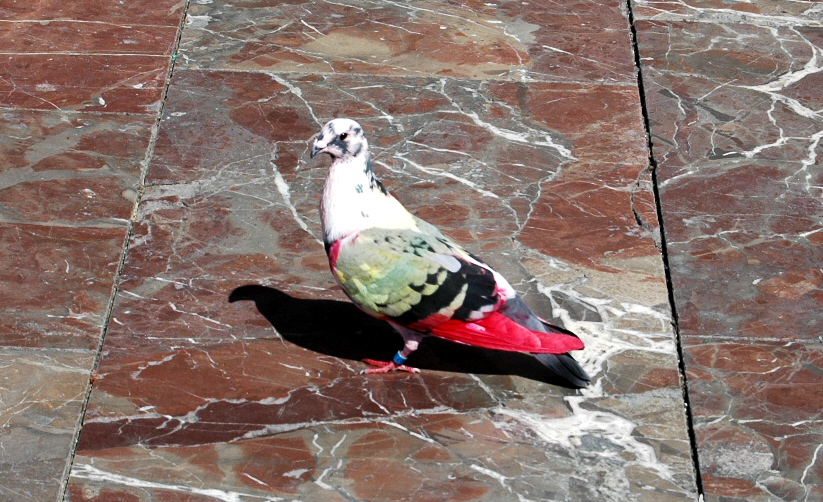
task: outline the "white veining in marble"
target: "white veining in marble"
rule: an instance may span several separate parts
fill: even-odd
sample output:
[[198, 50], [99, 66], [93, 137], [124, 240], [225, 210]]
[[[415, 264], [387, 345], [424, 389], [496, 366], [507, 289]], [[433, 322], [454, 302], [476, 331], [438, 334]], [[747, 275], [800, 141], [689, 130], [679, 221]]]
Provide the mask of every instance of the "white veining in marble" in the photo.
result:
[[71, 473], [71, 478], [83, 479], [110, 486], [118, 486], [129, 487], [147, 490], [154, 490], [184, 494], [201, 496], [224, 502], [248, 502], [257, 500], [271, 502], [287, 500], [277, 496], [241, 492], [230, 490], [223, 490], [215, 488], [201, 488], [183, 484], [165, 483], [143, 480], [138, 478], [105, 471], [98, 468], [91, 464], [75, 463]]

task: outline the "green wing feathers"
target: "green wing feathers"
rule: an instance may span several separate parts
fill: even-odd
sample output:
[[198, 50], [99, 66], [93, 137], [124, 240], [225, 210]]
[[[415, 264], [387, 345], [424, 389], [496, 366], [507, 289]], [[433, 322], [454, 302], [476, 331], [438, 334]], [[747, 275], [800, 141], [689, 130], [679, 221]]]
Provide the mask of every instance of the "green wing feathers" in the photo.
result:
[[365, 311], [379, 317], [397, 319], [408, 317], [407, 321], [419, 320], [420, 316], [414, 314], [414, 310], [431, 297], [445, 284], [450, 274], [462, 268], [460, 257], [466, 253], [441, 236], [431, 236], [412, 230], [384, 229], [374, 228], [363, 231], [352, 237], [343, 240], [339, 247], [336, 261], [331, 265], [335, 275], [348, 296]]

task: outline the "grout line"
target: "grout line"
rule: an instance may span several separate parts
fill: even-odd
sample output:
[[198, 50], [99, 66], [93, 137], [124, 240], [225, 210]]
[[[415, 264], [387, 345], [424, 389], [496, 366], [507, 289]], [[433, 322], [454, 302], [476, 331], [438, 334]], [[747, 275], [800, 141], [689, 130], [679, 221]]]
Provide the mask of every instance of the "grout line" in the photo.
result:
[[439, 81], [495, 83], [526, 83], [595, 85], [599, 85], [630, 88], [637, 84], [629, 79], [624, 81], [606, 80], [591, 81], [572, 79], [532, 78], [526, 80], [504, 77], [446, 76], [429, 73], [422, 73], [410, 75], [405, 75], [397, 73], [372, 73], [304, 70], [276, 70], [260, 68], [240, 68], [200, 66], [195, 64], [180, 68], [180, 71], [187, 71], [205, 73], [232, 73], [295, 76], [348, 77], [369, 79], [380, 78], [397, 78]]
[[127, 112], [123, 111], [88, 110], [64, 108], [46, 108], [26, 107], [4, 106], [0, 105], [0, 111], [11, 112], [44, 113], [54, 113], [58, 112], [64, 115], [82, 115], [115, 116], [138, 117], [151, 117], [157, 115], [153, 113]]
[[153, 156], [168, 92], [184, 27], [190, 0], [186, 0], [183, 9], [172, 53], [169, 55], [170, 60], [160, 104], [150, 136], [146, 151], [144, 155], [137, 196], [134, 204], [131, 218], [129, 219], [116, 271], [114, 275], [111, 293], [104, 318], [100, 337], [86, 389], [81, 408], [80, 418], [75, 431], [68, 460], [61, 479], [61, 484], [57, 499], [59, 501], [65, 501], [74, 460], [93, 386], [94, 376], [99, 366], [102, 355], [103, 348], [119, 288], [119, 283], [125, 264], [137, 211], [145, 191], [145, 182], [150, 162]]
[[649, 114], [644, 86], [637, 32], [632, 7], [632, 0], [626, 0], [626, 5], [637, 78], [637, 86], [647, 144], [647, 149], [649, 156], [649, 163], [651, 170], [652, 186], [660, 233], [660, 241], [661, 255], [663, 262], [669, 302], [672, 315], [672, 323], [675, 335], [678, 360], [678, 369], [681, 381], [681, 387], [684, 403], [692, 460], [694, 467], [698, 501], [704, 500], [704, 491], [700, 466], [697, 441], [694, 426], [694, 420], [689, 393], [689, 385], [686, 372], [684, 353], [678, 313], [674, 295], [674, 290], [668, 253], [661, 199], [657, 174], [658, 166], [654, 153]]

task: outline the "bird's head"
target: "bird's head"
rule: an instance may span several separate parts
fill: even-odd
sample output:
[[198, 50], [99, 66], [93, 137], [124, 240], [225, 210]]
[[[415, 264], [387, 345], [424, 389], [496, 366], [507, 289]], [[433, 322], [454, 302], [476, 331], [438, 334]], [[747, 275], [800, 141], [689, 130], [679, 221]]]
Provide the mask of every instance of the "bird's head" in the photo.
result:
[[368, 144], [361, 126], [354, 120], [343, 118], [339, 118], [328, 121], [317, 136], [310, 154], [311, 158], [320, 153], [328, 153], [334, 160], [341, 159], [346, 160], [368, 152]]

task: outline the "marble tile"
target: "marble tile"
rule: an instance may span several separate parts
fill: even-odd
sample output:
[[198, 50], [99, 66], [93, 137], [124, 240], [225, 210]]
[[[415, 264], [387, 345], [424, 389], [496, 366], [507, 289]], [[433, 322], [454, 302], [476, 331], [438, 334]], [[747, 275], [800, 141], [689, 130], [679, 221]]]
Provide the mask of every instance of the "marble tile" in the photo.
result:
[[0, 42], [3, 53], [52, 53], [89, 54], [170, 55], [173, 48], [178, 27], [146, 25], [142, 26], [126, 26], [114, 23], [91, 23], [87, 21], [62, 20], [40, 20], [5, 22], [0, 18]]
[[154, 0], [149, 4], [139, 1], [99, 0], [77, 0], [70, 2], [58, 0], [45, 0], [34, 2], [23, 0], [4, 0], [0, 5], [0, 20], [25, 21], [83, 21], [91, 23], [132, 26], [179, 26], [185, 4], [184, 0]]
[[[62, 500], [85, 404], [90, 377], [107, 320], [107, 314], [149, 144], [183, 7], [182, 2], [168, 3], [163, 11], [148, 9], [140, 2], [16, 2], [0, 2], [0, 44], [4, 55], [0, 63], [0, 215], [0, 240], [4, 249], [0, 279], [0, 495], [0, 500]], [[83, 113], [84, 109], [109, 113]]]
[[92, 114], [75, 114], [47, 111], [41, 112], [33, 111], [2, 110], [0, 114], [0, 221], [57, 225], [75, 225], [125, 228], [133, 208], [139, 186], [143, 158], [148, 147], [154, 119], [146, 117], [130, 117]]
[[785, 171], [787, 189], [804, 187], [807, 175], [814, 176], [815, 153], [820, 144], [819, 119], [815, 111], [821, 104], [819, 93], [814, 92], [821, 78], [819, 58], [823, 39], [823, 28], [791, 28], [745, 25], [723, 25], [686, 23], [640, 22], [638, 27], [655, 154], [661, 164], [661, 188], [666, 188], [680, 178], [704, 166], [718, 169], [763, 160]]
[[820, 377], [823, 364], [823, 351], [819, 344], [772, 342], [701, 342], [687, 345], [685, 349], [691, 398], [695, 413], [695, 428], [700, 450], [701, 470], [708, 500], [740, 501], [795, 500], [814, 500], [823, 497], [823, 462], [820, 455], [823, 433], [820, 427], [820, 408], [818, 404], [823, 397], [823, 382]]
[[8, 1], [0, 5], [0, 43], [4, 56], [0, 60], [0, 108], [17, 108], [51, 110], [97, 111], [154, 115], [158, 112], [182, 14], [183, 2], [163, 0], [165, 7], [146, 9], [138, 2], [62, 2], [38, 2]]
[[25, 501], [46, 500], [57, 500], [64, 485], [67, 466], [71, 458], [94, 359], [93, 352], [0, 348], [0, 471], [4, 474], [0, 485], [0, 499]]
[[11, 54], [0, 59], [0, 72], [5, 76], [0, 83], [0, 108], [26, 108], [48, 110], [96, 111], [155, 115], [159, 110], [170, 60], [169, 56], [138, 55], [130, 56], [101, 54], [77, 55], [56, 53], [52, 54]]
[[[664, 192], [669, 201], [681, 207], [667, 216], [666, 231], [672, 233], [670, 249], [674, 283], [683, 334], [694, 337], [818, 341], [823, 320], [817, 307], [822, 299], [823, 276], [818, 266], [823, 258], [823, 241], [818, 238], [822, 216], [820, 200], [803, 195], [803, 189], [787, 189], [780, 180], [786, 175], [771, 165], [754, 163], [729, 169], [721, 174], [691, 176]], [[713, 195], [704, 199], [700, 205], [710, 204], [719, 210], [707, 215], [700, 210], [693, 194], [710, 190]], [[749, 191], [754, 178], [761, 187], [756, 195]]]
[[[227, 182], [243, 184], [235, 190], [263, 204], [272, 199], [256, 186], [273, 172], [291, 186], [287, 200], [300, 228], [307, 227], [304, 214], [317, 219], [317, 195], [324, 180], [307, 166], [308, 139], [316, 132], [324, 117], [353, 115], [370, 130], [374, 161], [385, 170], [383, 178], [408, 201], [437, 189], [429, 180], [465, 190], [480, 201], [506, 199], [509, 207], [463, 214], [440, 211], [438, 201], [455, 202], [460, 196], [430, 197], [418, 202], [424, 218], [445, 218], [437, 222], [468, 240], [498, 241], [505, 236], [492, 230], [506, 224], [536, 251], [549, 251], [562, 259], [577, 260], [604, 270], [637, 257], [658, 255], [651, 240], [633, 238], [655, 234], [654, 204], [643, 163], [646, 158], [635, 91], [618, 86], [499, 83], [437, 79], [386, 79], [378, 83], [371, 77], [282, 77], [256, 73], [179, 71], [173, 84], [187, 90], [171, 95], [157, 143], [155, 160], [146, 183], [161, 185], [163, 195], [197, 193], [207, 197], [213, 189], [203, 187], [214, 178], [213, 169], [220, 169], [219, 190], [228, 188]], [[205, 96], [217, 96], [230, 108], [229, 113], [215, 116], [202, 103]], [[589, 252], [569, 250], [565, 240], [576, 235]], [[544, 231], [553, 211], [563, 214], [548, 233]], [[466, 233], [466, 218], [481, 222], [476, 231]], [[535, 199], [552, 195], [552, 204], [534, 205]], [[515, 124], [511, 122], [531, 111], [530, 122]], [[239, 152], [226, 162], [226, 149]], [[596, 119], [606, 113], [610, 121]]]
[[[194, 1], [7, 1], [0, 3], [0, 239], [6, 251], [0, 278], [0, 467], [2, 500], [55, 500], [64, 490], [77, 427], [130, 216], [135, 220], [80, 444], [66, 489], [66, 501], [181, 500], [568, 500], [692, 501], [697, 497], [662, 264], [656, 213], [624, 2], [442, 2]], [[820, 377], [821, 225], [820, 188], [823, 3], [764, 0], [639, 0], [631, 3], [639, 45], [669, 258], [705, 499], [714, 502], [821, 499]], [[595, 381], [580, 393], [552, 385], [530, 359], [428, 340], [412, 360], [422, 375], [361, 376], [363, 356], [385, 358], [399, 346], [399, 337], [346, 302], [330, 277], [319, 239], [317, 200], [327, 164], [306, 159], [311, 137], [326, 119], [342, 115], [356, 117], [368, 129], [378, 171], [392, 191], [418, 214], [433, 221], [506, 274], [537, 312], [581, 333], [588, 347], [577, 355]], [[131, 214], [154, 120], [159, 113], [176, 34], [187, 9], [180, 51], [139, 211]]]
[[586, 1], [568, 3], [530, 2], [527, 10], [519, 0], [485, 3], [471, 1], [451, 2], [424, 1], [411, 3], [362, 0], [343, 3], [332, 3], [310, 0], [290, 3], [270, 1], [224, 4], [220, 2], [195, 2], [189, 8], [180, 51], [181, 62], [188, 68], [260, 70], [282, 72], [399, 75], [404, 77], [429, 76], [524, 81], [542, 80], [634, 83], [634, 68], [626, 37], [628, 26], [622, 3], [613, 0], [599, 3], [596, 8]]
[[[231, 443], [147, 449], [111, 450], [112, 456], [92, 458], [78, 455], [69, 492], [73, 501], [126, 499], [145, 500], [164, 495], [191, 496], [194, 501], [207, 494], [222, 500], [253, 500], [260, 498], [315, 500], [373, 500], [377, 501], [434, 500], [612, 500], [615, 487], [606, 463], [595, 480], [580, 477], [566, 453], [550, 447], [552, 439], [521, 434], [518, 420], [505, 412], [453, 414], [443, 410], [431, 413], [387, 418], [367, 423], [310, 425], [267, 438], [252, 438]], [[603, 444], [584, 440], [580, 456], [593, 463], [603, 463]], [[649, 484], [644, 490], [656, 500], [689, 500]], [[660, 474], [652, 471], [649, 477], [644, 482]]]
[[645, 19], [679, 21], [694, 21], [716, 23], [738, 23], [742, 25], [779, 25], [784, 26], [815, 25], [820, 26], [823, 22], [823, 6], [818, 2], [811, 1], [789, 2], [770, 0], [633, 0], [632, 5], [635, 19]]
[[674, 298], [678, 313], [704, 496], [707, 501], [813, 500], [819, 497], [819, 450], [823, 435], [814, 405], [819, 386], [821, 276], [819, 264], [823, 258], [820, 160], [823, 125], [819, 112], [820, 58], [823, 42], [818, 6], [811, 3], [780, 4], [764, 2], [715, 4], [710, 2], [664, 3], [652, 2], [642, 4], [667, 9], [653, 15], [642, 7], [639, 14], [656, 20], [636, 22], [651, 129]]
[[95, 349], [99, 343], [126, 232], [125, 228], [75, 227], [0, 223], [0, 242], [5, 243], [0, 272], [0, 346], [48, 347], [78, 349]]
[[92, 349], [98, 345], [132, 211], [139, 187], [142, 160], [148, 147], [153, 120], [147, 118], [88, 114], [5, 110], [0, 112], [0, 237], [4, 245], [3, 271], [0, 275], [0, 308], [2, 312], [0, 345]]
[[[820, 106], [818, 93], [809, 92], [820, 78], [819, 56], [823, 42], [823, 29], [708, 25], [699, 30], [682, 23], [639, 23], [644, 60], [655, 154], [659, 161], [660, 192], [682, 332], [687, 336], [715, 336], [807, 340], [817, 340], [822, 320], [819, 311], [821, 276], [818, 265], [823, 257], [820, 159], [823, 122], [814, 111]], [[665, 39], [677, 40], [666, 51]]]
[[[435, 500], [448, 493], [456, 500], [694, 500], [695, 489], [664, 277], [653, 226], [638, 220], [654, 217], [637, 95], [630, 89], [616, 85], [525, 83], [448, 79], [177, 70], [173, 78], [156, 145], [68, 487], [71, 501], [173, 498], [251, 500], [257, 498]], [[414, 211], [436, 223], [502, 270], [538, 312], [580, 333], [588, 347], [577, 355], [596, 380], [591, 388], [578, 392], [553, 385], [530, 358], [427, 340], [410, 362], [423, 369], [421, 375], [362, 376], [363, 356], [385, 358], [398, 349], [399, 337], [343, 300], [328, 271], [319, 236], [317, 202], [328, 165], [307, 159], [309, 141], [325, 119], [337, 115], [355, 116], [369, 132], [376, 168], [388, 187]], [[592, 229], [575, 233], [565, 218]], [[574, 113], [586, 102], [586, 114]]]

